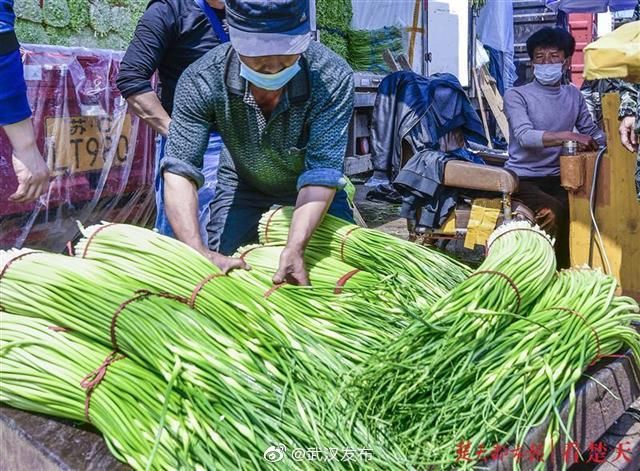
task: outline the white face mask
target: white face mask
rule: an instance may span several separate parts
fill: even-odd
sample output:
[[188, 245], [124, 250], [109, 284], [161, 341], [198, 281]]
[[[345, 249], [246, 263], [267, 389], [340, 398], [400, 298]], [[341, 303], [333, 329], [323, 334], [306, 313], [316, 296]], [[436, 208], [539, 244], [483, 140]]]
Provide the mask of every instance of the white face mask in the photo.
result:
[[552, 64], [534, 64], [534, 75], [537, 80], [543, 85], [549, 86], [554, 85], [561, 81], [563, 74], [563, 67], [564, 63], [554, 63]]

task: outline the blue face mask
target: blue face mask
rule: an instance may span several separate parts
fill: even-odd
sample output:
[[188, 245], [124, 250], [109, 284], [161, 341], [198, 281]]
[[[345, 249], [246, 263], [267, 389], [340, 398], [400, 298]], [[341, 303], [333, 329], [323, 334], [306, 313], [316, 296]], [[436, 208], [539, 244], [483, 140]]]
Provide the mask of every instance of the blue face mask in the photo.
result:
[[557, 84], [562, 79], [563, 73], [563, 63], [556, 63], [552, 64], [534, 64], [534, 75], [537, 80], [543, 85], [549, 86]]
[[265, 74], [255, 71], [241, 62], [240, 71], [240, 76], [254, 85], [259, 88], [272, 91], [278, 90], [284, 87], [301, 69], [298, 61], [292, 65], [274, 74]]

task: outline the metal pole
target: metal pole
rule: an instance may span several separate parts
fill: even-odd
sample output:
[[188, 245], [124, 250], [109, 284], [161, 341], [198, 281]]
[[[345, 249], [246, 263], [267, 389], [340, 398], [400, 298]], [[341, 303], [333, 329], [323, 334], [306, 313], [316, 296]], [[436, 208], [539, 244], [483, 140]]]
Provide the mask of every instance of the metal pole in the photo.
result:
[[427, 76], [429, 75], [429, 63], [431, 59], [429, 48], [429, 39], [428, 19], [429, 15], [428, 10], [428, 6], [429, 0], [423, 0], [422, 23], [423, 29], [422, 40], [423, 52], [422, 71], [422, 75]]

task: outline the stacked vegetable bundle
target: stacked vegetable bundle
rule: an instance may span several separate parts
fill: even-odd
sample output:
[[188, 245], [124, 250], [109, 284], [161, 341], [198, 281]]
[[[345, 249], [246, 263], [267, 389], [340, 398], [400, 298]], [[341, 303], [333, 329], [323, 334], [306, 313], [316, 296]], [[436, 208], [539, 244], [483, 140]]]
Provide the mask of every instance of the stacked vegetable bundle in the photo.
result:
[[352, 412], [372, 427], [378, 427], [395, 436], [412, 463], [421, 466], [470, 467], [486, 459], [491, 450], [461, 461], [456, 451], [456, 444], [466, 443], [473, 451], [499, 444], [511, 444], [521, 448], [529, 431], [552, 417], [542, 458], [549, 456], [560, 433], [568, 428], [559, 417], [564, 400], [570, 398], [568, 423], [572, 421], [576, 384], [589, 362], [614, 353], [625, 345], [640, 353], [640, 336], [628, 327], [632, 320], [640, 320], [637, 304], [629, 298], [615, 297], [616, 280], [593, 270], [567, 271], [555, 277], [555, 261], [551, 242], [544, 233], [523, 223], [513, 223], [500, 227], [489, 240], [489, 254], [480, 268], [432, 307], [420, 322], [415, 322], [393, 342], [383, 348], [354, 379], [354, 396], [358, 398]]
[[[521, 222], [503, 226], [490, 237], [488, 258], [475, 273], [444, 254], [327, 217], [312, 239], [304, 256], [314, 288], [271, 284], [290, 225], [291, 207], [265, 214], [259, 232], [264, 245], [242, 248], [239, 253], [253, 268], [249, 271], [236, 271], [226, 276], [197, 252], [176, 241], [144, 229], [118, 224], [101, 224], [85, 229], [74, 258], [29, 250], [0, 252], [1, 325], [0, 330], [0, 400], [16, 407], [91, 422], [102, 431], [115, 455], [138, 469], [260, 469], [268, 465], [262, 454], [274, 442], [302, 448], [373, 448], [373, 460], [366, 464], [377, 469], [437, 466], [446, 468], [472, 466], [474, 462], [457, 463], [456, 443], [467, 442], [472, 449], [491, 443], [523, 444], [530, 429], [551, 416], [544, 456], [567, 426], [558, 412], [568, 397], [571, 419], [576, 383], [587, 365], [628, 345], [640, 356], [639, 336], [627, 326], [638, 318], [638, 305], [628, 298], [614, 296], [615, 280], [592, 270], [569, 270], [556, 275], [552, 241], [539, 230]], [[295, 463], [296, 468], [313, 468], [313, 461]], [[338, 469], [344, 464], [336, 460], [322, 465]], [[478, 453], [476, 463], [487, 458]]]
[[[146, 230], [129, 226], [105, 224], [86, 229], [86, 236], [76, 247], [76, 258], [31, 251], [3, 252], [2, 284], [4, 309], [24, 317], [43, 318], [53, 325], [78, 333], [84, 341], [95, 342], [116, 351], [155, 374], [160, 381], [172, 382], [172, 392], [179, 397], [184, 419], [193, 431], [189, 438], [195, 445], [181, 447], [182, 454], [166, 458], [187, 466], [190, 460], [206, 467], [230, 468], [244, 466], [260, 467], [261, 452], [273, 441], [311, 448], [319, 445], [367, 448], [384, 440], [374, 439], [360, 423], [347, 427], [340, 412], [347, 407], [338, 396], [339, 377], [366, 359], [371, 351], [395, 336], [406, 321], [393, 297], [381, 294], [386, 281], [378, 275], [359, 272], [344, 264], [333, 265], [318, 253], [315, 261], [310, 258], [311, 278], [329, 287], [333, 269], [335, 286], [313, 290], [288, 286], [272, 291], [266, 299], [270, 276], [256, 268], [248, 273], [237, 272], [236, 277], [224, 276], [204, 258], [181, 243]], [[264, 247], [246, 255], [255, 265], [279, 253], [280, 248]], [[401, 461], [388, 446], [375, 450], [379, 465]], [[31, 410], [39, 410], [39, 402], [18, 401], [15, 394], [4, 399]], [[371, 300], [385, 300], [387, 307], [379, 311]], [[143, 427], [143, 434], [154, 437], [155, 431]], [[356, 295], [370, 289], [365, 300]], [[119, 368], [117, 363], [108, 366], [109, 370]], [[349, 280], [336, 274], [351, 274]], [[109, 437], [109, 428], [100, 429]]]
[[[432, 249], [399, 239], [379, 231], [363, 228], [346, 222], [328, 214], [310, 241], [308, 250], [328, 255], [361, 270], [394, 277], [395, 282], [394, 290], [404, 301], [405, 305], [423, 309], [427, 308], [468, 277], [471, 272], [468, 267], [443, 254]], [[291, 207], [283, 207], [264, 214], [260, 222], [260, 243], [265, 244], [275, 243], [282, 244], [286, 242], [293, 212]]]
[[[85, 377], [110, 357], [109, 350], [41, 319], [19, 316], [1, 312], [0, 333], [0, 347], [2, 366], [0, 370], [0, 400], [14, 407], [44, 413], [78, 421], [90, 421], [104, 433], [108, 447], [117, 458], [137, 469], [149, 468], [167, 470], [176, 469], [181, 465], [193, 468], [197, 463], [182, 454], [183, 446], [191, 441], [185, 423], [187, 419], [179, 413], [180, 405], [167, 383], [132, 361], [121, 356], [111, 357], [114, 365], [107, 370], [109, 378], [96, 388], [91, 385], [107, 368], [98, 369], [93, 377]], [[81, 384], [91, 387], [86, 394]]]

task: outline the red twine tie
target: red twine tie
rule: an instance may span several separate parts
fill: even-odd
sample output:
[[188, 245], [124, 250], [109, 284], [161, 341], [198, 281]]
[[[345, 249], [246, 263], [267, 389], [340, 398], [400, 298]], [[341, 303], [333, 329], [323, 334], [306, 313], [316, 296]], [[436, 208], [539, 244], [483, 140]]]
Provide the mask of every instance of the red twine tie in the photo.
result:
[[334, 294], [341, 294], [343, 290], [343, 288], [349, 279], [351, 278], [359, 272], [362, 271], [359, 269], [355, 269], [343, 275], [337, 282], [334, 290]]
[[197, 297], [200, 292], [208, 282], [219, 277], [223, 277], [227, 275], [220, 273], [212, 274], [206, 277], [200, 282], [198, 284], [194, 289], [188, 302], [189, 307], [194, 310]]
[[269, 225], [270, 224], [272, 219], [278, 211], [283, 209], [282, 205], [281, 207], [276, 208], [270, 215], [265, 226], [265, 243], [269, 243], [268, 237], [268, 233]]
[[89, 246], [97, 234], [108, 227], [116, 225], [116, 223], [110, 223], [100, 227], [96, 230], [93, 233], [88, 239], [83, 252], [82, 259], [86, 258]]
[[281, 282], [283, 283], [276, 284], [272, 286], [269, 290], [264, 293], [263, 298], [266, 299], [270, 297], [273, 293], [283, 286], [284, 286], [288, 283], [286, 282]]
[[487, 274], [501, 277], [507, 281], [515, 293], [517, 298], [517, 305], [516, 312], [519, 312], [521, 305], [521, 295], [514, 281], [507, 275], [503, 273], [497, 271], [487, 270], [478, 271], [469, 276], [469, 279], [482, 274]]
[[92, 394], [95, 389], [105, 377], [108, 367], [115, 362], [125, 358], [125, 356], [120, 354], [116, 351], [112, 351], [105, 359], [100, 366], [83, 378], [80, 383], [81, 388], [86, 389], [85, 407], [84, 412], [86, 421], [90, 423], [91, 421], [89, 412]]
[[342, 239], [340, 249], [340, 257], [343, 262], [345, 261], [344, 258], [344, 249], [346, 241], [350, 234], [356, 230], [362, 228], [359, 226], [355, 226], [357, 227], [354, 227], [348, 231], [347, 232]]

